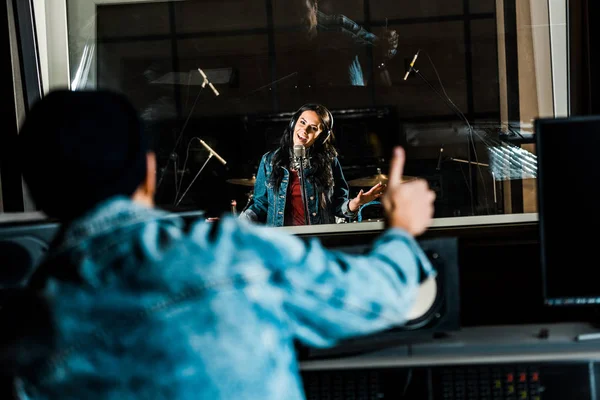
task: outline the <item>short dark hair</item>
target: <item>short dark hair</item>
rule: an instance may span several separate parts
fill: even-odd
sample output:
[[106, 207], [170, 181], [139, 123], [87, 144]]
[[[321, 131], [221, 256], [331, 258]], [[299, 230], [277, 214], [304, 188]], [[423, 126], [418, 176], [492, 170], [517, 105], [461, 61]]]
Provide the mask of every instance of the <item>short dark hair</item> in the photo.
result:
[[106, 199], [117, 195], [131, 196], [146, 177], [146, 156], [148, 146], [139, 116], [132, 104], [124, 95], [109, 91], [80, 91], [56, 90], [48, 94], [32, 107], [20, 132], [18, 150], [24, 179], [37, 206], [49, 216], [65, 220], [75, 218]]

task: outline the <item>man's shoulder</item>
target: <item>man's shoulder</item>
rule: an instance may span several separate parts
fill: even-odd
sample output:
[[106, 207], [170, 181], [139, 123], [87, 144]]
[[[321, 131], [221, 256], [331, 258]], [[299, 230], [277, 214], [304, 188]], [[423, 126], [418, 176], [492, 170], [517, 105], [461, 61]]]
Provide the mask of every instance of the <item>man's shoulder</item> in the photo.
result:
[[201, 218], [191, 222], [185, 232], [188, 240], [210, 240], [214, 242], [216, 240], [241, 234], [249, 234], [261, 228], [260, 227], [242, 219], [236, 218], [230, 214], [223, 214], [220, 218], [210, 221]]
[[197, 221], [190, 226], [187, 239], [195, 245], [199, 245], [206, 250], [216, 250], [215, 247], [226, 250], [232, 253], [238, 251], [260, 253], [262, 257], [267, 255], [267, 250], [271, 250], [288, 246], [303, 248], [296, 236], [288, 232], [275, 228], [242, 219], [226, 214], [216, 221], [207, 222], [203, 221]]

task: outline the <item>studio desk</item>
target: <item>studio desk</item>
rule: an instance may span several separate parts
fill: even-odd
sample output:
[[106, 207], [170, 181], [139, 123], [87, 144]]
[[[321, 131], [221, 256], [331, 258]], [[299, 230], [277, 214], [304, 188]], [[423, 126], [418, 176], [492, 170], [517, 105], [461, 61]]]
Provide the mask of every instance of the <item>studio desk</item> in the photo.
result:
[[[427, 248], [433, 242], [454, 238], [457, 250], [457, 267], [441, 284], [457, 285], [447, 290], [454, 295], [442, 300], [457, 305], [458, 310], [442, 307], [436, 311], [437, 317], [421, 328], [389, 331], [343, 343], [333, 349], [322, 350], [299, 348], [301, 372], [307, 399], [433, 399], [490, 399], [530, 399], [591, 400], [600, 395], [596, 382], [600, 383], [600, 339], [578, 340], [583, 335], [600, 332], [600, 328], [592, 323], [596, 315], [588, 309], [569, 309], [548, 307], [543, 304], [537, 221], [529, 215], [516, 216], [508, 223], [483, 219], [483, 223], [458, 226], [457, 220], [434, 221], [434, 226], [419, 240]], [[304, 238], [318, 237], [326, 247], [361, 253], [382, 232], [383, 224], [376, 222], [323, 227], [286, 228]]]
[[465, 328], [442, 339], [425, 339], [357, 355], [317, 360], [306, 360], [301, 363], [301, 371], [308, 399], [376, 399], [387, 398], [442, 399], [558, 399], [563, 400], [596, 399], [598, 394], [597, 383], [600, 371], [597, 363], [600, 359], [600, 340], [578, 341], [574, 339], [583, 333], [598, 332], [591, 325], [583, 323], [566, 323], [562, 324], [551, 324], [477, 327]]

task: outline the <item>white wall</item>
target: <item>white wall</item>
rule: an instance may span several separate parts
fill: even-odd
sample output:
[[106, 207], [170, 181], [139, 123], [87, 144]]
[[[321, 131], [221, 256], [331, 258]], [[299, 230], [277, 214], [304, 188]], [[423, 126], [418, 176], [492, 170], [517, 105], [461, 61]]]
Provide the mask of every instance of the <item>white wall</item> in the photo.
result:
[[535, 64], [536, 90], [538, 97], [538, 117], [551, 117], [555, 115], [553, 98], [554, 92], [552, 82], [552, 71], [551, 48], [549, 16], [549, 3], [537, 0], [532, 0], [530, 4], [531, 12], [531, 29]]
[[549, 4], [550, 36], [553, 80], [554, 108], [555, 116], [560, 117], [569, 116], [569, 110], [568, 59], [568, 35], [567, 31], [568, 9], [568, 0], [548, 0]]
[[51, 89], [69, 87], [69, 68], [67, 20], [66, 0], [34, 0], [34, 13], [36, 20], [36, 28], [38, 39], [42, 82], [42, 86], [45, 93]]
[[49, 81], [48, 68], [47, 36], [47, 34], [39, 34], [39, 32], [47, 33], [46, 18], [46, 6], [44, 0], [33, 0], [33, 6], [34, 16], [36, 23], [36, 29], [38, 32], [38, 46], [40, 50], [39, 57], [40, 55], [40, 62], [42, 85], [42, 89], [43, 93], [47, 93], [48, 89], [47, 85]]

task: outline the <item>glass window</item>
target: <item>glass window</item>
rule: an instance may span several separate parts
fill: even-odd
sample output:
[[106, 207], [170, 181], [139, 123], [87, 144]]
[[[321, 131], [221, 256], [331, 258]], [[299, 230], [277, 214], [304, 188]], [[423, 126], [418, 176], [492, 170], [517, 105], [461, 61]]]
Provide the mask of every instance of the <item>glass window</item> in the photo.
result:
[[[333, 114], [336, 150], [351, 198], [385, 178], [392, 146], [403, 145], [407, 151], [406, 178], [425, 178], [437, 193], [436, 218], [449, 224], [488, 223], [513, 218], [536, 219], [536, 160], [531, 121], [538, 117], [560, 115], [567, 109], [566, 1], [464, 0], [390, 1], [349, 0], [295, 1], [261, 0], [181, 1], [67, 0], [63, 8], [44, 9], [43, 2], [37, 2], [38, 30], [45, 90], [68, 84], [72, 90], [109, 88], [126, 94], [140, 112], [155, 140], [159, 165], [157, 205], [172, 210], [205, 210], [210, 217], [230, 212], [233, 199], [239, 212], [253, 202], [254, 182], [262, 155], [277, 148], [295, 110], [305, 103], [323, 103]], [[360, 221], [380, 221], [381, 208], [371, 204]], [[357, 223], [357, 218], [337, 218], [335, 223]], [[203, 142], [226, 161], [224, 165], [206, 149]], [[202, 73], [206, 74], [215, 91], [205, 84]]]

